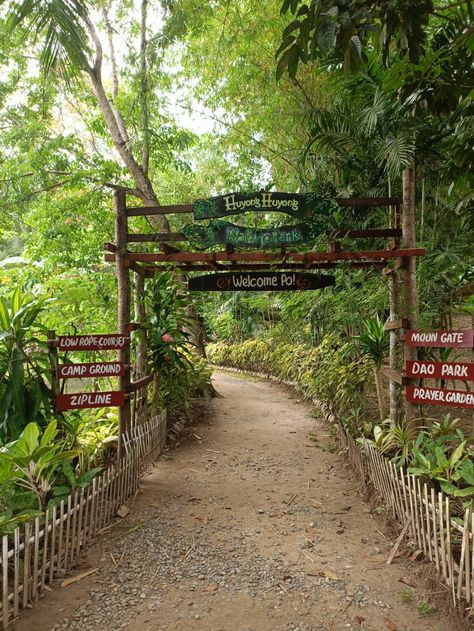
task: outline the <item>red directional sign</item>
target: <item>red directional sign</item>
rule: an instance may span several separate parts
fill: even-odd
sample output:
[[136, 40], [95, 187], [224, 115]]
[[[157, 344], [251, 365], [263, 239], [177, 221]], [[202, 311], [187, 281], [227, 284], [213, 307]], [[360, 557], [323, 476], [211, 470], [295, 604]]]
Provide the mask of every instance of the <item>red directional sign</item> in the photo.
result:
[[121, 407], [124, 402], [124, 392], [110, 391], [112, 392], [94, 392], [84, 393], [62, 394], [58, 395], [56, 399], [56, 411], [62, 411], [73, 409], [95, 408], [102, 407]]
[[59, 343], [58, 347], [60, 351], [95, 350], [99, 350], [103, 351], [108, 350], [120, 349], [124, 347], [128, 339], [125, 335], [117, 334], [109, 334], [103, 335], [100, 334], [96, 335], [59, 336]]
[[77, 378], [104, 377], [115, 377], [122, 376], [125, 371], [125, 366], [123, 362], [99, 362], [97, 363], [77, 363], [63, 364], [58, 366], [58, 375], [59, 379]]
[[425, 378], [468, 381], [474, 381], [474, 363], [468, 362], [448, 362], [426, 361], [406, 361], [406, 376], [412, 378]]
[[472, 329], [466, 329], [464, 330], [446, 330], [430, 331], [408, 330], [405, 333], [405, 345], [413, 347], [434, 347], [457, 348], [473, 348], [474, 332]]
[[450, 407], [458, 407], [470, 409], [474, 409], [474, 393], [465, 391], [446, 390], [413, 386], [407, 386], [405, 394], [407, 400], [416, 404], [421, 404], [436, 405]]

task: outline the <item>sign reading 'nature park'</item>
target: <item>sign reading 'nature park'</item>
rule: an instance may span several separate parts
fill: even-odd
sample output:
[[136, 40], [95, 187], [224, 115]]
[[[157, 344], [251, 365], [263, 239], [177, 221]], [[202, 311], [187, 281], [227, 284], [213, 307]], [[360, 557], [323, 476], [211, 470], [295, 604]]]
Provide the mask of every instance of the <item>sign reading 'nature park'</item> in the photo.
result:
[[239, 226], [225, 221], [215, 220], [206, 225], [189, 224], [182, 230], [186, 237], [195, 242], [197, 246], [205, 249], [214, 245], [223, 243], [238, 246], [244, 246], [265, 248], [306, 243], [316, 238], [321, 232], [316, 225], [302, 223], [289, 226], [262, 228], [255, 228]]
[[333, 285], [335, 284], [335, 277], [328, 275], [319, 275], [306, 273], [286, 272], [234, 272], [232, 273], [213, 274], [191, 278], [188, 282], [189, 290], [194, 291], [281, 291], [314, 290]]
[[253, 193], [232, 193], [207, 199], [199, 199], [194, 202], [194, 220], [223, 217], [245, 213], [250, 211], [271, 212], [282, 212], [295, 217], [303, 218], [311, 217], [314, 213], [328, 215], [338, 209], [338, 204], [331, 198], [315, 193], [306, 193], [302, 194], [275, 192], [257, 192]]

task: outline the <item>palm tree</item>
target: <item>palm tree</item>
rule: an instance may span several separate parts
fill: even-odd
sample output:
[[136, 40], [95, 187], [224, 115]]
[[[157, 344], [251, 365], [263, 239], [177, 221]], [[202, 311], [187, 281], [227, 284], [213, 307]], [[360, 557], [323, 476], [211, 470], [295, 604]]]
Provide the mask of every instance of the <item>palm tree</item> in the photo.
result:
[[382, 379], [381, 370], [383, 362], [389, 349], [389, 333], [384, 330], [384, 324], [377, 315], [375, 318], [370, 318], [363, 321], [365, 332], [361, 335], [355, 336], [354, 340], [357, 345], [370, 359], [373, 365], [374, 375], [380, 416], [380, 420], [383, 422], [385, 418], [385, 414], [382, 390]]

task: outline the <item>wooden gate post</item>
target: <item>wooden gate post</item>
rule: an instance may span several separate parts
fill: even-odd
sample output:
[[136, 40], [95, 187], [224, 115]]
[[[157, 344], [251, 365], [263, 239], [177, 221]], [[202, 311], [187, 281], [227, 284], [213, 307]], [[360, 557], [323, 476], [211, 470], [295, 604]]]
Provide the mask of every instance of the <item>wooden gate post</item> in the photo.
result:
[[118, 290], [118, 332], [126, 337], [128, 341], [118, 352], [118, 360], [123, 362], [125, 366], [125, 374], [119, 378], [119, 387], [125, 394], [124, 404], [119, 409], [118, 446], [118, 458], [123, 458], [123, 435], [130, 427], [131, 416], [130, 393], [130, 342], [129, 338], [130, 312], [131, 307], [129, 270], [127, 256], [127, 243], [128, 225], [125, 200], [125, 192], [122, 188], [114, 192], [116, 260], [116, 270]]
[[[411, 167], [404, 170], [402, 175], [403, 195], [403, 210], [402, 219], [403, 247], [408, 248], [416, 248], [415, 215], [415, 168]], [[403, 315], [408, 320], [407, 324], [409, 328], [416, 328], [418, 324], [418, 296], [416, 278], [416, 258], [413, 256], [408, 256], [403, 262]], [[417, 360], [417, 349], [414, 347], [408, 347], [404, 344], [404, 360]], [[415, 406], [410, 402], [405, 399], [405, 410], [406, 420], [409, 421], [415, 416]]]

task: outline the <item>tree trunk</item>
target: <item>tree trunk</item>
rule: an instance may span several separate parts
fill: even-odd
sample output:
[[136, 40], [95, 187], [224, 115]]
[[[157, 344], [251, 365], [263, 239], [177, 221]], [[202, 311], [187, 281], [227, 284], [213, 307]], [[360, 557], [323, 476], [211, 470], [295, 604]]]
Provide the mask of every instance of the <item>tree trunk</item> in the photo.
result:
[[374, 366], [374, 374], [376, 389], [378, 403], [380, 420], [382, 424], [385, 419], [385, 408], [383, 398], [382, 380], [381, 369]]
[[[415, 218], [415, 167], [404, 169], [402, 176], [403, 190], [402, 239], [404, 248], [416, 248]], [[416, 257], [408, 257], [404, 266], [403, 298], [404, 306], [403, 304], [404, 317], [409, 321], [409, 328], [416, 328], [418, 324], [418, 296], [416, 278]], [[417, 360], [417, 351], [415, 347], [404, 346], [404, 360]], [[415, 417], [415, 407], [412, 403], [405, 400], [405, 413], [407, 422]]]

